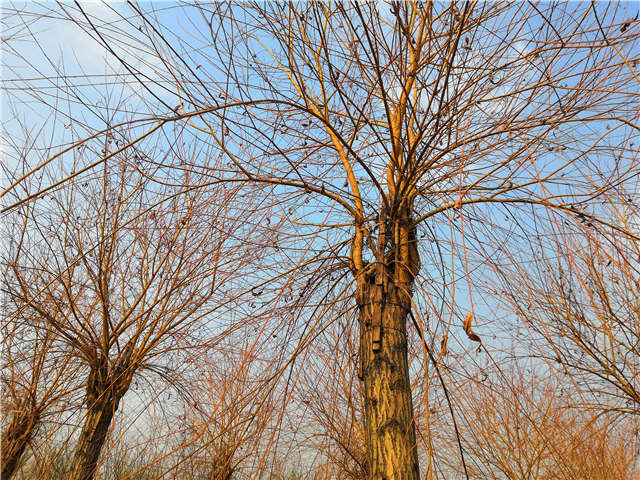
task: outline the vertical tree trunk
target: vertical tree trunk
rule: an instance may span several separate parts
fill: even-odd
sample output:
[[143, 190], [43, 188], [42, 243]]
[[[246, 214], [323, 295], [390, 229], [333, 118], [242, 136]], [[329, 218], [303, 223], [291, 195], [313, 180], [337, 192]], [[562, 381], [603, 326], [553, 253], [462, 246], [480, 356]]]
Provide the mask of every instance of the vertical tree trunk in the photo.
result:
[[408, 341], [406, 323], [412, 304], [411, 297], [416, 276], [420, 268], [420, 263], [415, 232], [409, 207], [403, 212], [398, 210], [395, 220], [384, 211], [380, 212], [379, 233], [375, 264], [364, 264], [357, 277], [356, 301], [359, 309], [360, 347], [360, 378], [363, 383], [365, 412], [365, 430], [369, 480], [419, 480], [419, 469], [408, 361]]
[[364, 384], [366, 445], [370, 480], [419, 480], [419, 471], [408, 363], [406, 321], [410, 306], [409, 294], [377, 275], [370, 275], [359, 287], [360, 344], [361, 378]]
[[7, 480], [11, 478], [15, 471], [30, 439], [37, 421], [37, 416], [33, 415], [26, 415], [20, 412], [14, 412], [10, 422], [3, 433], [1, 445], [2, 457], [2, 465], [1, 478]]
[[108, 434], [111, 422], [121, 400], [129, 387], [133, 369], [125, 375], [128, 369], [118, 365], [110, 370], [107, 359], [101, 358], [92, 369], [87, 380], [87, 411], [84, 424], [79, 437], [74, 458], [72, 472], [68, 480], [92, 480], [96, 472], [100, 455]]
[[73, 463], [73, 468], [69, 480], [92, 480], [96, 472], [102, 448], [106, 440], [111, 421], [115, 413], [116, 405], [111, 402], [100, 402], [93, 406], [89, 405], [85, 420], [77, 445]]

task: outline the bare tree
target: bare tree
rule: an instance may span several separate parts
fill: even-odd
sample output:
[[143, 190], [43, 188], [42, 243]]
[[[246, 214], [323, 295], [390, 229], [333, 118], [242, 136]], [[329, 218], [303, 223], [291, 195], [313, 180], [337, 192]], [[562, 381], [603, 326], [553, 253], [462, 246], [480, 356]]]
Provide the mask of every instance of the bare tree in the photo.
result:
[[[152, 374], [172, 383], [172, 367], [185, 349], [216, 344], [216, 336], [206, 334], [208, 324], [216, 324], [216, 311], [224, 302], [223, 285], [238, 273], [231, 266], [238, 258], [236, 249], [242, 247], [248, 262], [252, 253], [227, 235], [237, 227], [225, 211], [232, 189], [190, 191], [169, 186], [172, 178], [162, 177], [159, 169], [139, 168], [131, 157], [123, 157], [119, 163], [106, 166], [97, 176], [70, 183], [59, 195], [54, 195], [37, 210], [37, 222], [29, 228], [30, 242], [49, 253], [46, 257], [33, 251], [19, 257], [12, 266], [15, 278], [9, 294], [35, 316], [43, 331], [55, 333], [83, 366], [87, 378], [84, 382], [86, 411], [78, 439], [71, 479], [93, 479], [111, 422], [134, 377]], [[109, 149], [112, 140], [106, 136], [104, 148]]]
[[[565, 405], [572, 396], [570, 386], [563, 385], [562, 379], [528, 373], [519, 366], [503, 366], [500, 372], [491, 372], [485, 382], [470, 382], [464, 387], [465, 419], [461, 429], [470, 478], [515, 479], [569, 479], [578, 478], [601, 479], [631, 479], [637, 476], [636, 453], [630, 441], [634, 434], [630, 425], [617, 425], [601, 421], [591, 412]], [[442, 458], [451, 470], [464, 473], [463, 467], [454, 454]], [[457, 446], [450, 443], [449, 450], [455, 453]]]
[[68, 408], [67, 402], [71, 397], [74, 373], [78, 369], [68, 352], [60, 352], [55, 346], [57, 337], [53, 331], [33, 323], [13, 322], [11, 326], [3, 325], [3, 358], [6, 363], [3, 369], [2, 386], [3, 395], [2, 404], [3, 421], [2, 444], [2, 478], [10, 479], [19, 467], [24, 454], [43, 424], [51, 425], [49, 421]]
[[[537, 271], [542, 273], [519, 271], [516, 276], [520, 281], [513, 284], [513, 289], [505, 292], [505, 298], [532, 333], [535, 340], [537, 354], [544, 358], [547, 364], [563, 375], [570, 374], [570, 379], [583, 393], [576, 403], [582, 406], [622, 416], [640, 414], [640, 272], [637, 267], [639, 240], [622, 236], [607, 241], [591, 226], [584, 225], [583, 229], [563, 236], [557, 244], [544, 249]], [[634, 193], [627, 192], [607, 200], [608, 210], [631, 213], [636, 209], [633, 203]], [[632, 230], [635, 213], [623, 218]], [[528, 298], [526, 303], [519, 301], [523, 297]]]
[[[420, 478], [408, 353], [407, 322], [412, 311], [425, 345], [483, 340], [472, 313], [479, 302], [473, 285], [479, 277], [495, 279], [507, 264], [529, 262], [535, 255], [524, 242], [532, 237], [555, 238], [557, 225], [586, 218], [604, 236], [625, 230], [598, 208], [585, 212], [595, 201], [630, 181], [638, 171], [635, 157], [624, 147], [637, 132], [637, 112], [628, 108], [637, 98], [638, 24], [623, 5], [569, 4], [445, 4], [395, 1], [388, 4], [184, 4], [159, 12], [128, 5], [137, 22], [136, 47], [155, 54], [159, 61], [152, 74], [134, 69], [119, 53], [131, 43], [131, 34], [96, 24], [80, 5], [65, 6], [63, 15], [90, 32], [145, 91], [152, 114], [144, 117], [150, 137], [175, 122], [182, 136], [221, 154], [221, 163], [203, 165], [188, 161], [183, 168], [226, 183], [251, 185], [260, 190], [274, 211], [280, 210], [285, 241], [264, 252], [264, 278], [272, 278], [271, 289], [260, 293], [274, 320], [283, 323], [278, 303], [294, 282], [300, 289], [299, 298], [287, 300], [292, 314], [285, 339], [300, 331], [297, 348], [282, 348], [282, 365], [288, 369], [313, 338], [308, 329], [319, 331], [331, 318], [323, 313], [330, 292], [352, 299], [358, 312], [360, 376], [362, 380], [368, 476], [375, 479]], [[189, 35], [178, 35], [162, 21], [177, 17], [189, 20]], [[180, 102], [168, 106], [160, 94], [170, 87]], [[604, 164], [599, 156], [621, 151], [624, 155]], [[79, 172], [89, 171], [96, 166], [86, 161]], [[279, 282], [294, 270], [296, 279]], [[112, 157], [104, 156], [99, 162], [109, 165]], [[34, 199], [34, 193], [15, 204]]]
[[273, 405], [269, 395], [269, 384], [260, 380], [260, 363], [240, 344], [232, 344], [223, 351], [212, 355], [198, 355], [198, 366], [194, 369], [200, 373], [190, 383], [190, 396], [192, 403], [184, 406], [183, 414], [177, 418], [175, 425], [180, 441], [184, 446], [180, 451], [181, 459], [175, 470], [190, 478], [201, 478], [226, 480], [252, 476], [261, 459], [263, 439], [267, 434]]
[[[37, 269], [20, 269], [26, 259], [41, 256], [42, 263], [53, 263], [57, 260], [49, 255], [33, 242], [32, 231], [40, 226], [32, 219], [36, 214], [32, 205], [25, 205], [3, 223], [3, 247], [0, 261], [3, 273], [1, 330], [3, 363], [2, 372], [2, 478], [10, 479], [18, 469], [28, 448], [34, 449], [34, 439], [41, 434], [50, 435], [52, 429], [62, 413], [70, 408], [77, 396], [72, 394], [78, 389], [77, 376], [79, 365], [54, 328], [46, 323], [24, 298], [26, 284], [35, 285], [41, 281], [41, 271]], [[52, 299], [43, 299], [44, 304], [53, 304]]]

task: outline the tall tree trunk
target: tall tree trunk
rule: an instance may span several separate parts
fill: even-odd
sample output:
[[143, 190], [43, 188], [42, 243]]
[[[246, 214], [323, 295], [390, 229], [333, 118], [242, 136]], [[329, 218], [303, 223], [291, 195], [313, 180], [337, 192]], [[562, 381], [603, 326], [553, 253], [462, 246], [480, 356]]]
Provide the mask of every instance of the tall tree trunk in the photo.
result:
[[68, 480], [92, 480], [96, 472], [100, 455], [108, 434], [111, 422], [121, 400], [128, 389], [131, 379], [131, 374], [123, 375], [126, 369], [118, 368], [110, 371], [107, 361], [103, 359], [98, 367], [92, 368], [87, 383], [87, 411], [84, 424], [79, 437], [74, 457], [72, 472]]
[[27, 446], [37, 422], [37, 415], [33, 414], [29, 415], [21, 412], [14, 412], [10, 422], [3, 433], [1, 445], [2, 457], [2, 469], [0, 478], [9, 480], [14, 473]]
[[419, 266], [415, 237], [407, 232], [400, 237], [402, 247], [395, 248], [393, 256], [379, 252], [380, 261], [370, 270], [358, 278], [357, 302], [359, 307], [360, 337], [360, 375], [364, 385], [366, 445], [370, 480], [419, 480], [419, 470], [408, 362], [408, 343], [406, 323], [411, 306], [410, 292]]
[[106, 440], [110, 425], [115, 412], [116, 406], [109, 402], [105, 402], [95, 406], [89, 406], [75, 452], [72, 473], [68, 480], [92, 480], [96, 472], [102, 448]]

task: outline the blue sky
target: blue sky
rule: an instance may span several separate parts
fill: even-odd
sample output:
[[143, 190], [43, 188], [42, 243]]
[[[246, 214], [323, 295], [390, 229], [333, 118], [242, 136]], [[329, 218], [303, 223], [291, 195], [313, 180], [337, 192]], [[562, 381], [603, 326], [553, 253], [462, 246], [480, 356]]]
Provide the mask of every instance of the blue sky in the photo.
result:
[[[3, 126], [12, 136], [22, 137], [21, 124], [38, 129], [47, 124], [43, 132], [51, 133], [55, 131], [55, 137], [61, 140], [70, 138], [63, 130], [72, 118], [86, 123], [87, 131], [92, 127], [104, 127], [103, 120], [91, 114], [90, 109], [78, 104], [80, 100], [102, 109], [105, 105], [105, 96], [114, 101], [124, 98], [130, 101], [134, 110], [141, 85], [129, 82], [126, 71], [115, 57], [87, 32], [77, 25], [60, 17], [66, 15], [63, 10], [51, 2], [41, 3], [30, 2], [11, 4], [5, 1], [2, 5], [3, 20], [2, 76], [3, 80], [2, 111]], [[161, 67], [157, 56], [142, 47], [135, 39], [138, 32], [126, 19], [132, 15], [130, 10], [123, 2], [82, 2], [82, 8], [97, 27], [108, 31], [121, 30], [117, 37], [130, 43], [131, 47], [124, 47], [116, 42], [109, 42], [114, 51], [136, 71], [151, 76], [155, 67]], [[176, 103], [175, 95], [168, 91], [157, 91], [162, 100], [170, 104]], [[38, 88], [41, 97], [35, 100], [28, 90], [29, 85]], [[166, 21], [177, 21], [176, 17], [168, 16]], [[75, 9], [72, 3], [64, 8]], [[81, 15], [76, 10], [73, 15]]]

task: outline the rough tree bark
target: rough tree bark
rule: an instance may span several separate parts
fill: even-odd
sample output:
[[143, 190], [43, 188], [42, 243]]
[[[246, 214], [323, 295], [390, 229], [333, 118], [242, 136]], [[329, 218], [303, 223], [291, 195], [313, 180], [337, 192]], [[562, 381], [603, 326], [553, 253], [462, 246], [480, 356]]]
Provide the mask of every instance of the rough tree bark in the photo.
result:
[[82, 430], [79, 437], [74, 457], [72, 472], [68, 480], [92, 480], [96, 472], [100, 455], [108, 434], [110, 425], [121, 400], [128, 389], [131, 380], [131, 376], [126, 368], [115, 368], [110, 371], [108, 363], [105, 359], [92, 369], [87, 380], [87, 411]]
[[383, 210], [380, 216], [378, 246], [375, 263], [366, 265], [357, 276], [357, 289], [356, 300], [359, 306], [361, 379], [364, 385], [366, 445], [370, 479], [380, 480], [403, 479], [419, 480], [420, 476], [416, 445], [415, 426], [409, 376], [406, 323], [411, 307], [411, 297], [415, 278], [420, 266], [414, 227], [407, 211], [396, 221]]
[[14, 473], [33, 433], [35, 427], [38, 423], [38, 417], [30, 414], [23, 414], [22, 411], [15, 411], [2, 436], [2, 470], [0, 479], [10, 479]]

